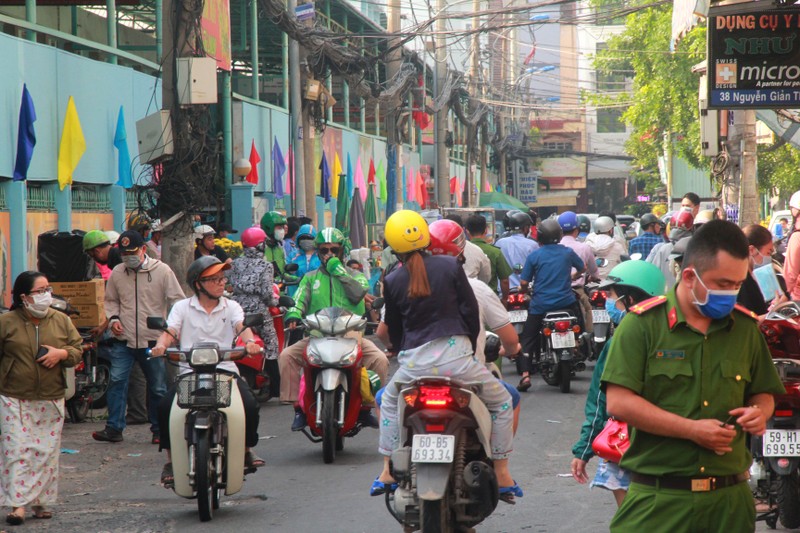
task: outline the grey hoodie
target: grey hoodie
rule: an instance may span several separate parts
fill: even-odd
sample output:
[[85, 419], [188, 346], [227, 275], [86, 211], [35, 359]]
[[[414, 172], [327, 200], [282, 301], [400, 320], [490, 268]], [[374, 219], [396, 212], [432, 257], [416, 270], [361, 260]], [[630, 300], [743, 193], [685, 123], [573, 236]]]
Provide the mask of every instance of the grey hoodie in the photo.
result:
[[122, 337], [130, 348], [147, 348], [147, 342], [159, 338], [161, 331], [147, 329], [146, 320], [148, 316], [158, 316], [166, 318], [170, 306], [185, 296], [172, 270], [164, 263], [157, 259], [146, 257], [144, 262], [138, 270], [131, 270], [123, 263], [118, 265], [113, 269], [108, 281], [105, 294], [105, 313], [108, 318], [117, 317], [120, 321], [123, 328]]

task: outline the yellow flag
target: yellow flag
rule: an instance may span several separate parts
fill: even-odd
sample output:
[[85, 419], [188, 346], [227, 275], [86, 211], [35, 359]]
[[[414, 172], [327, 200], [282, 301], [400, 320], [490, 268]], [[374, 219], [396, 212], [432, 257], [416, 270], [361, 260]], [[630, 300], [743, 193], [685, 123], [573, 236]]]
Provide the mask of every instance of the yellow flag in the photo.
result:
[[58, 156], [58, 180], [61, 191], [74, 180], [72, 178], [75, 170], [86, 149], [86, 145], [75, 104], [72, 96], [70, 96], [67, 107]]
[[332, 172], [331, 189], [331, 194], [334, 198], [338, 198], [338, 192], [340, 175], [342, 172], [342, 167], [340, 159], [337, 152], [335, 154]]

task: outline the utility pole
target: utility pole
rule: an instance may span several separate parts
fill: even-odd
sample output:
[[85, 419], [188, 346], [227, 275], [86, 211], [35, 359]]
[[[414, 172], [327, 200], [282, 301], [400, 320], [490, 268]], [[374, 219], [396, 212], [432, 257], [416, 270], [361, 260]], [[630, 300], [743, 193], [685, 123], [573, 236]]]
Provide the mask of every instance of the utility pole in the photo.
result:
[[[397, 106], [390, 106], [386, 114], [386, 124], [387, 144], [395, 146], [394, 173], [396, 177], [400, 175], [400, 158], [396, 156], [399, 154], [400, 139], [397, 138], [398, 128], [398, 114], [397, 110], [406, 101], [411, 101], [405, 98], [397, 102]], [[394, 79], [400, 69], [402, 58], [399, 38], [395, 37], [389, 40], [388, 45], [392, 50], [387, 59], [386, 63], [387, 79]], [[400, 34], [400, 0], [389, 0], [388, 6], [387, 29], [388, 33], [392, 35]], [[403, 196], [402, 179], [396, 179], [396, 210], [401, 209]], [[412, 121], [411, 110], [409, 105], [409, 121]]]
[[756, 111], [751, 109], [743, 111], [743, 123], [738, 127], [741, 134], [740, 200], [739, 211], [739, 225], [743, 227], [750, 224], [755, 224], [759, 223], [758, 206], [757, 175]]
[[[472, 50], [470, 72], [471, 87], [469, 91], [476, 105], [470, 107], [474, 110], [478, 105], [480, 57], [480, 33], [476, 31], [473, 35], [472, 42]], [[475, 187], [476, 182], [475, 177], [477, 165], [473, 165], [473, 154], [471, 152], [467, 154], [466, 169], [467, 207], [474, 207], [478, 205]], [[481, 135], [480, 148], [477, 142], [479, 133], [477, 124], [469, 128], [468, 135], [475, 140], [473, 145], [473, 150], [478, 150], [481, 154], [484, 141]], [[473, 10], [472, 27], [474, 31], [479, 27], [480, 21], [480, 0], [473, 0]], [[482, 171], [481, 176], [482, 181], [486, 179], [486, 175]]]
[[[434, 121], [435, 130], [436, 164], [435, 168], [436, 180], [437, 201], [440, 207], [450, 207], [450, 193], [449, 178], [450, 170], [448, 149], [445, 143], [449, 105], [445, 104], [435, 114]], [[435, 68], [435, 98], [440, 98], [445, 87], [447, 76], [447, 56], [444, 12], [446, 4], [444, 0], [437, 0], [437, 6]]]
[[[305, 187], [304, 138], [307, 133], [303, 130], [300, 58], [300, 50], [299, 43], [293, 39], [289, 39], [289, 77], [290, 99], [290, 133], [292, 141], [293, 160], [294, 168], [292, 169], [294, 178], [293, 191], [294, 196], [293, 201], [294, 211], [297, 216], [306, 214]], [[287, 0], [287, 8], [290, 16], [294, 16], [297, 5], [297, 0]]]

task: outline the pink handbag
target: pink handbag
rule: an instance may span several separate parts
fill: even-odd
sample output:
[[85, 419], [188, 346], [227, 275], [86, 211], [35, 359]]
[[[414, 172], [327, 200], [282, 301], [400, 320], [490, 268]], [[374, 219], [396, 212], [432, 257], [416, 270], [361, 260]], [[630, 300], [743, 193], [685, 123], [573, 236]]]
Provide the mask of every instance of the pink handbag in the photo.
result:
[[610, 462], [619, 463], [623, 455], [630, 445], [630, 438], [627, 423], [617, 420], [613, 418], [609, 418], [603, 429], [592, 442], [592, 447], [594, 454]]

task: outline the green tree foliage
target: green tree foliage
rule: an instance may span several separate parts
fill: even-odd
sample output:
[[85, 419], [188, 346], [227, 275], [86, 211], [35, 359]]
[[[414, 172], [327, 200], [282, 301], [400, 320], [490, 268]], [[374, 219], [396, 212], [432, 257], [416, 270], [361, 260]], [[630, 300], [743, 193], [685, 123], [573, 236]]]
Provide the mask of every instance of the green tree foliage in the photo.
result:
[[796, 148], [787, 143], [759, 150], [758, 159], [758, 182], [759, 190], [771, 195], [774, 190], [780, 191], [782, 195], [787, 196], [795, 191], [800, 190], [800, 151]]
[[597, 53], [595, 64], [601, 75], [610, 75], [616, 71], [633, 71], [633, 90], [631, 94], [607, 94], [587, 95], [588, 101], [595, 105], [628, 105], [621, 119], [634, 129], [626, 144], [626, 152], [635, 159], [632, 165], [644, 169], [656, 169], [659, 156], [663, 154], [665, 135], [674, 134], [675, 144], [674, 148], [678, 156], [699, 168], [709, 167], [709, 162], [700, 155], [698, 97], [699, 77], [691, 72], [692, 67], [705, 58], [706, 32], [704, 27], [695, 27], [680, 43], [675, 54], [669, 51], [671, 28], [672, 4], [642, 9], [626, 17], [624, 32], [608, 40], [608, 48]]

